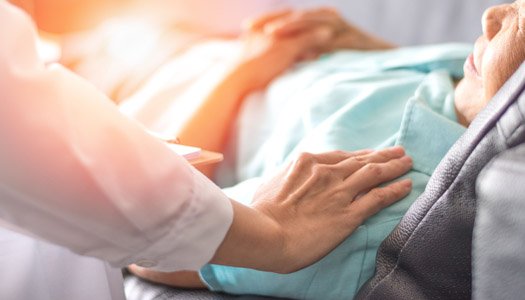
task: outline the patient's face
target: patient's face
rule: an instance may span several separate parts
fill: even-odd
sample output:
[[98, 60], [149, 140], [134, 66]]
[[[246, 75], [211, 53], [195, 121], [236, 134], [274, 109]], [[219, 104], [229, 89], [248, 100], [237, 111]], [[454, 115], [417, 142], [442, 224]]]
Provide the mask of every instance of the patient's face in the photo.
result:
[[487, 10], [482, 18], [483, 30], [483, 35], [477, 40], [474, 52], [465, 64], [465, 76], [456, 91], [456, 106], [461, 123], [467, 126], [486, 105], [517, 69], [525, 59], [525, 0], [520, 0], [510, 4], [496, 6]]

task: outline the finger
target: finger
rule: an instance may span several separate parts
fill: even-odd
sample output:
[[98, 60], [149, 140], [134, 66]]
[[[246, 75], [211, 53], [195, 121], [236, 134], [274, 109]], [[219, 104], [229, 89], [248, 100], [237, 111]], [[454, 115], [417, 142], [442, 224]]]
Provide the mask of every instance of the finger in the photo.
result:
[[400, 146], [395, 146], [393, 147], [387, 148], [376, 151], [371, 152], [358, 157], [362, 161], [366, 164], [369, 163], [378, 163], [390, 161], [390, 160], [404, 157], [406, 154], [404, 148]]
[[370, 217], [376, 214], [383, 209], [404, 198], [412, 191], [412, 181], [408, 179], [393, 183], [385, 187], [375, 188], [354, 202], [349, 207], [351, 217], [356, 220], [361, 224]]
[[317, 154], [314, 155], [316, 162], [320, 164], [335, 165], [339, 163], [352, 157], [366, 155], [370, 153], [374, 152], [374, 150], [366, 149], [365, 150], [353, 151], [354, 152], [346, 151], [334, 151]]
[[315, 14], [308, 14], [291, 16], [287, 19], [284, 18], [267, 24], [264, 29], [266, 33], [280, 37], [292, 35], [296, 34], [300, 32], [307, 31], [319, 26], [324, 26], [328, 27], [334, 31], [338, 31], [343, 24], [340, 19], [335, 17], [331, 14], [323, 13], [317, 13]]
[[377, 151], [362, 155], [354, 156], [342, 161], [335, 166], [334, 171], [339, 174], [343, 178], [347, 178], [362, 168], [369, 164], [377, 164], [384, 163], [388, 162], [392, 160], [401, 158], [405, 156], [405, 152], [403, 148], [399, 147], [394, 147], [392, 148], [386, 149], [379, 151]]
[[347, 178], [344, 183], [345, 190], [349, 191], [353, 200], [358, 195], [371, 189], [376, 187], [381, 184], [396, 179], [409, 171], [412, 167], [413, 162], [411, 158], [407, 156], [398, 159], [394, 159], [384, 163], [371, 163], [366, 165]]
[[293, 36], [288, 37], [281, 39], [286, 42], [287, 47], [291, 52], [295, 52], [296, 61], [299, 61], [300, 57], [305, 53], [307, 53], [310, 51], [314, 51], [322, 53], [326, 51], [325, 49], [330, 47], [331, 42], [334, 36], [332, 31], [328, 28], [324, 27], [318, 27], [310, 31], [304, 32], [300, 34]]
[[264, 27], [264, 33], [272, 35], [278, 37], [282, 37], [291, 36], [299, 33], [308, 31], [313, 29], [319, 26], [325, 26], [330, 27], [330, 24], [324, 20], [319, 18], [314, 19], [310, 19], [290, 20], [282, 20], [270, 23]]
[[405, 153], [405, 150], [399, 146], [395, 146], [377, 151], [370, 149], [366, 149], [355, 151], [342, 151], [340, 150], [316, 154], [313, 155], [316, 160], [316, 162], [322, 164], [335, 165], [351, 158], [358, 157], [365, 162], [372, 162], [376, 156], [386, 157], [384, 158], [390, 158], [383, 161], [404, 157]]
[[248, 20], [244, 22], [243, 27], [245, 29], [251, 31], [261, 31], [267, 24], [275, 21], [279, 19], [284, 18], [292, 14], [294, 12], [290, 9], [284, 9], [286, 10], [282, 10], [270, 13], [257, 18]]
[[287, 178], [291, 181], [295, 181], [302, 182], [306, 178], [310, 177], [315, 167], [320, 166], [328, 167], [330, 165], [335, 165], [349, 158], [354, 157], [364, 156], [375, 151], [366, 149], [352, 152], [346, 151], [334, 151], [317, 154], [308, 153], [306, 152], [302, 153], [291, 163], [284, 169]]
[[320, 51], [316, 51], [312, 50], [304, 54], [299, 58], [299, 61], [304, 62], [313, 61], [319, 58], [320, 54]]

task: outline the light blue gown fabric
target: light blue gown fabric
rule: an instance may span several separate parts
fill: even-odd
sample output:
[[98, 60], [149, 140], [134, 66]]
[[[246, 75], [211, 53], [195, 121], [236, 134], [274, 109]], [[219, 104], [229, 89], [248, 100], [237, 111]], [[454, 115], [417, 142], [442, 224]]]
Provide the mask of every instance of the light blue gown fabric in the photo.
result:
[[254, 121], [263, 113], [271, 125], [265, 127], [265, 140], [256, 142], [256, 148], [250, 141], [255, 136], [253, 131], [242, 132], [242, 123], [239, 138], [239, 153], [244, 155], [243, 167], [238, 170], [240, 179], [254, 178], [226, 191], [230, 197], [249, 203], [264, 176], [274, 174], [278, 168], [304, 151], [317, 152], [336, 150], [357, 150], [367, 148], [383, 148], [401, 144], [414, 159], [414, 167], [405, 177], [412, 178], [415, 187], [409, 196], [369, 219], [338, 247], [318, 263], [293, 274], [282, 275], [246, 269], [211, 265], [205, 266], [199, 274], [211, 290], [239, 294], [252, 294], [307, 299], [351, 299], [363, 284], [373, 275], [377, 250], [380, 244], [395, 227], [413, 202], [423, 192], [432, 173], [437, 165], [466, 129], [457, 123], [454, 105], [454, 78], [462, 78], [464, 61], [471, 51], [471, 45], [443, 45], [411, 48], [382, 52], [342, 52], [327, 56], [316, 62], [304, 65], [272, 84], [265, 101], [244, 109], [242, 119]]

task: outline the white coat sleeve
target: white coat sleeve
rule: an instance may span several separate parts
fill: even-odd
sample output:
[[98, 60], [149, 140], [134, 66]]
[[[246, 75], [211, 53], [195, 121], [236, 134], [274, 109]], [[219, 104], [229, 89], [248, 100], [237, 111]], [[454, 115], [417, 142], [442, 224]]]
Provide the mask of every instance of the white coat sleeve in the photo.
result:
[[224, 238], [232, 222], [233, 214], [230, 201], [222, 191], [161, 142], [147, 134], [140, 125], [120, 114], [116, 106], [88, 83], [58, 65], [45, 67], [36, 54], [36, 34], [33, 24], [25, 14], [7, 2], [0, 0], [0, 220], [40, 238], [68, 248], [77, 253], [102, 259], [118, 267], [134, 263], [163, 271], [196, 270], [209, 261]]

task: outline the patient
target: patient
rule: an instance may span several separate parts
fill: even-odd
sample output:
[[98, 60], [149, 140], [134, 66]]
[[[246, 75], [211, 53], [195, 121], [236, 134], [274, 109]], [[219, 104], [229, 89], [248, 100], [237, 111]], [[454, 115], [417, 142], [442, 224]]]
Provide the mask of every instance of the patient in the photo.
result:
[[[321, 11], [298, 15], [281, 15], [257, 25], [276, 37], [292, 35], [302, 31], [324, 28], [334, 34], [333, 39], [317, 52], [309, 53], [310, 58], [322, 53], [347, 47], [382, 51], [342, 51], [326, 55], [314, 62], [300, 66], [294, 71], [282, 77], [270, 86], [265, 103], [249, 102], [241, 114], [241, 122], [265, 113], [271, 123], [265, 130], [269, 132], [265, 141], [245, 159], [239, 178], [248, 180], [226, 191], [235, 199], [248, 199], [251, 194], [272, 192], [260, 186], [261, 178], [289, 161], [300, 152], [307, 151], [314, 152], [338, 149], [345, 150], [386, 147], [401, 144], [414, 159], [414, 169], [406, 176], [414, 180], [413, 192], [403, 200], [384, 210], [368, 220], [335, 250], [319, 262], [303, 270], [287, 275], [214, 265], [205, 266], [199, 273], [183, 273], [163, 274], [132, 266], [130, 271], [150, 280], [180, 287], [201, 288], [237, 294], [248, 294], [307, 299], [341, 299], [352, 298], [360, 288], [374, 273], [376, 252], [380, 244], [398, 223], [409, 207], [422, 192], [437, 165], [465, 130], [525, 59], [525, 0], [521, 0], [514, 3], [491, 8], [483, 16], [483, 35], [477, 41], [472, 55], [472, 47], [464, 45], [447, 45], [385, 50], [386, 43], [359, 44], [361, 36], [356, 36], [353, 27], [346, 25], [333, 13]], [[240, 126], [238, 152], [243, 153], [250, 145], [254, 132]]]

